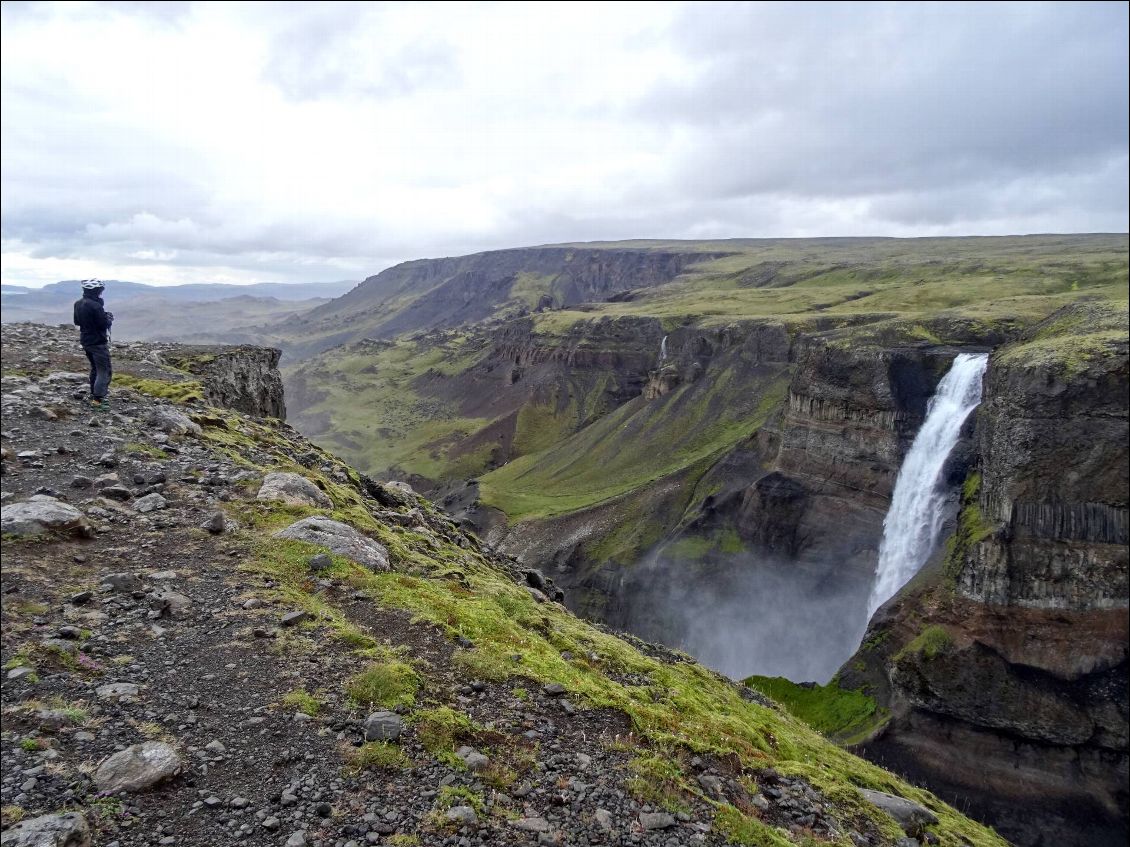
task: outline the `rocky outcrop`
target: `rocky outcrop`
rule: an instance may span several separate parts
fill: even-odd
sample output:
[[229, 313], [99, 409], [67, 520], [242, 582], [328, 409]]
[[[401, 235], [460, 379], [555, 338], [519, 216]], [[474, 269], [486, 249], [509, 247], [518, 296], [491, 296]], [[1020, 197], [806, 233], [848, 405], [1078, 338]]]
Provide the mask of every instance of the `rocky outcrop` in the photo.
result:
[[861, 749], [954, 796], [970, 796], [972, 808], [1018, 844], [1098, 845], [1126, 843], [1128, 765], [1127, 624], [1127, 395], [1129, 387], [1126, 340], [1105, 340], [1078, 356], [1077, 340], [1048, 351], [1037, 326], [1034, 341], [1000, 350], [991, 358], [977, 420], [975, 462], [953, 540], [929, 570], [875, 617], [860, 652], [843, 667], [840, 680], [848, 687], [866, 686], [893, 714], [886, 731]]
[[278, 349], [245, 345], [235, 346], [185, 346], [167, 347], [163, 345], [157, 348], [157, 357], [186, 370], [202, 383], [205, 401], [214, 406], [231, 409], [260, 417], [286, 418], [286, 412], [282, 378], [278, 368], [281, 353]]

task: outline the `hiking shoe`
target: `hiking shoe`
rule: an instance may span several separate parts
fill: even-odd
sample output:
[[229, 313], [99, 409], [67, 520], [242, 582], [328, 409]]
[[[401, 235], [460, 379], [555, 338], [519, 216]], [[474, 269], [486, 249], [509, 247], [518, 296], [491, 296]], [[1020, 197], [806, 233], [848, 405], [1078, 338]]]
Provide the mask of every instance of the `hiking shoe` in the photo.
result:
[[91, 408], [96, 411], [109, 411], [111, 407], [107, 399], [96, 399], [92, 401]]

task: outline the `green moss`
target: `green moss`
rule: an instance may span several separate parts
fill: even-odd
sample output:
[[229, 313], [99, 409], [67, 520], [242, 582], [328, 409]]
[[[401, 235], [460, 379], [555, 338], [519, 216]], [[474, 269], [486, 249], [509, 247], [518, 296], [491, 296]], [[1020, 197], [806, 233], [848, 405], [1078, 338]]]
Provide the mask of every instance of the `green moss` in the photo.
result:
[[980, 508], [979, 501], [982, 477], [979, 471], [969, 474], [963, 485], [961, 505], [955, 530], [947, 541], [946, 552], [943, 571], [946, 582], [951, 590], [955, 587], [968, 556], [974, 547], [992, 534], [993, 528], [988, 522]]
[[295, 709], [304, 714], [311, 716], [317, 715], [321, 709], [322, 705], [321, 701], [316, 697], [308, 692], [303, 688], [299, 688], [291, 691], [284, 695], [280, 702], [284, 706]]
[[932, 660], [950, 648], [953, 643], [953, 638], [945, 628], [939, 625], [930, 625], [923, 629], [919, 635], [903, 647], [892, 659], [896, 662], [910, 654], [918, 654], [927, 660]]
[[886, 711], [878, 707], [874, 699], [861, 692], [841, 688], [835, 680], [826, 685], [800, 685], [780, 677], [753, 676], [743, 680], [745, 684], [759, 691], [777, 702], [818, 731], [840, 743], [848, 744], [857, 743], [880, 727], [887, 718]]
[[485, 809], [485, 801], [483, 797], [472, 789], [466, 786], [459, 786], [445, 785], [440, 788], [436, 800], [436, 807], [440, 809], [446, 809], [462, 805], [469, 806], [474, 809], [477, 815], [482, 815]]
[[714, 820], [714, 827], [728, 843], [745, 847], [792, 847], [792, 842], [779, 831], [767, 825], [755, 817], [744, 813], [731, 805], [725, 803], [716, 810]]
[[403, 751], [396, 745], [386, 742], [375, 741], [363, 743], [360, 747], [350, 749], [346, 755], [346, 769], [348, 773], [355, 774], [368, 769], [385, 770], [403, 770], [411, 767], [411, 762]]
[[637, 757], [630, 761], [628, 767], [633, 774], [626, 782], [627, 789], [639, 800], [662, 808], [673, 813], [690, 811], [688, 800], [690, 792], [680, 766], [669, 758], [654, 753]]
[[168, 453], [161, 449], [153, 446], [134, 442], [125, 444], [121, 449], [125, 452], [136, 455], [145, 456], [153, 459], [162, 460], [168, 458]]
[[204, 404], [203, 386], [196, 380], [172, 381], [138, 377], [128, 374], [116, 372], [112, 380], [115, 385], [126, 387], [151, 396], [181, 404]]
[[385, 662], [371, 665], [363, 671], [351, 677], [346, 686], [346, 692], [352, 702], [363, 708], [381, 707], [389, 709], [399, 706], [410, 706], [414, 703], [416, 692], [420, 684], [420, 676], [408, 665], [401, 662]]
[[466, 715], [444, 705], [433, 708], [420, 710], [412, 714], [408, 720], [415, 725], [417, 735], [425, 749], [435, 755], [453, 755], [460, 743], [482, 729]]

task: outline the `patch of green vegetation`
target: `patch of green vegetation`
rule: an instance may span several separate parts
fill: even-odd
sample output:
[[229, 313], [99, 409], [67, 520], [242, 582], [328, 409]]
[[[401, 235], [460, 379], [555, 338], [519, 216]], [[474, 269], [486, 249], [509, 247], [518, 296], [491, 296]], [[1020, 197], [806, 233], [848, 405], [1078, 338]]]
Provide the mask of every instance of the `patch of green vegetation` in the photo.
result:
[[384, 843], [392, 847], [419, 847], [420, 843], [419, 835], [404, 833], [398, 833], [386, 837]]
[[168, 459], [168, 452], [154, 446], [135, 442], [125, 443], [121, 449], [124, 452], [135, 455], [147, 457], [158, 460]]
[[715, 812], [714, 827], [724, 837], [728, 843], [745, 847], [792, 847], [793, 842], [781, 832], [769, 826], [754, 816], [746, 814], [729, 804], [723, 804]]
[[783, 367], [754, 390], [746, 384], [737, 392], [735, 375], [730, 369], [710, 379], [687, 384], [656, 400], [633, 399], [548, 450], [519, 458], [480, 479], [480, 497], [516, 520], [546, 517], [587, 508], [643, 487], [724, 452], [759, 429], [785, 401], [789, 377], [787, 367]]
[[859, 691], [842, 689], [835, 679], [826, 685], [797, 684], [780, 677], [750, 676], [744, 683], [784, 706], [788, 711], [818, 731], [839, 743], [850, 745], [861, 741], [876, 731], [888, 718], [886, 710], [878, 707], [874, 699]]
[[634, 775], [627, 780], [626, 787], [639, 800], [662, 808], [672, 813], [689, 812], [688, 792], [684, 775], [679, 765], [669, 758], [655, 754], [634, 757], [627, 766]]
[[409, 719], [414, 725], [421, 743], [427, 751], [445, 760], [452, 759], [460, 742], [470, 737], [482, 729], [465, 714], [446, 706], [440, 706], [434, 708], [419, 710], [412, 714]]
[[529, 272], [520, 272], [516, 276], [510, 291], [510, 299], [519, 301], [532, 310], [537, 307], [542, 296], [551, 294], [555, 277]]
[[350, 748], [346, 755], [346, 770], [353, 775], [368, 769], [387, 770], [403, 770], [410, 767], [411, 763], [406, 754], [397, 745], [381, 741], [365, 742], [360, 747]]
[[953, 638], [945, 628], [939, 625], [930, 625], [923, 629], [921, 633], [901, 649], [892, 659], [896, 662], [910, 654], [918, 654], [927, 660], [933, 660], [947, 650], [953, 645]]
[[5, 604], [5, 610], [8, 614], [32, 616], [45, 614], [50, 609], [47, 605], [41, 602], [25, 598], [11, 600], [11, 601]]
[[447, 809], [457, 806], [468, 806], [475, 810], [476, 814], [481, 816], [485, 810], [485, 801], [482, 796], [469, 787], [461, 786], [445, 785], [440, 788], [436, 798], [436, 807], [440, 809]]
[[180, 404], [204, 404], [203, 386], [196, 380], [172, 381], [137, 377], [130, 374], [120, 373], [114, 373], [113, 384], [132, 389], [150, 396]]
[[302, 688], [298, 688], [284, 695], [280, 702], [283, 706], [294, 709], [309, 716], [316, 716], [321, 709], [322, 703], [317, 697]]
[[420, 677], [412, 667], [402, 662], [384, 662], [370, 665], [367, 669], [351, 677], [346, 686], [346, 692], [352, 702], [364, 708], [382, 707], [387, 709], [414, 705], [416, 692], [420, 685]]
[[45, 739], [28, 737], [24, 737], [20, 742], [19, 747], [25, 751], [35, 753], [47, 748], [47, 743]]
[[0, 808], [0, 824], [5, 828], [12, 826], [25, 818], [27, 813], [25, 809], [18, 805], [5, 805]]
[[1080, 373], [1095, 362], [1108, 358], [1124, 357], [1130, 328], [1130, 312], [1124, 291], [1121, 300], [1079, 302], [1071, 304], [1059, 310], [1037, 325], [1028, 339], [1003, 347], [996, 360], [1000, 365], [1016, 365], [1045, 368], [1069, 378]]
[[943, 571], [946, 582], [951, 590], [955, 587], [968, 555], [974, 547], [992, 534], [993, 528], [988, 522], [980, 508], [979, 501], [982, 477], [980, 471], [969, 474], [963, 485], [961, 505], [955, 530], [947, 541], [946, 552]]
[[383, 476], [400, 467], [434, 480], [454, 476], [447, 466], [454, 461], [467, 469], [468, 460], [457, 451], [466, 437], [492, 422], [486, 418], [465, 418], [453, 402], [437, 398], [421, 386], [444, 380], [469, 368], [489, 352], [490, 347], [471, 343], [466, 334], [450, 332], [380, 343], [364, 342], [325, 352], [315, 360], [284, 371], [289, 396], [307, 396], [312, 400], [292, 417], [298, 426], [371, 474]]

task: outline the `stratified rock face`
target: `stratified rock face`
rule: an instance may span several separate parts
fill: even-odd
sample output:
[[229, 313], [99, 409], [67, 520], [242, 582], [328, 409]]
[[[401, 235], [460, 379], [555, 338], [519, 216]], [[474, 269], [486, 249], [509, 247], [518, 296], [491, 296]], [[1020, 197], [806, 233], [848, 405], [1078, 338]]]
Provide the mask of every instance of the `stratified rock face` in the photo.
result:
[[1002, 529], [972, 549], [959, 577], [959, 591], [966, 597], [989, 603], [1072, 610], [1127, 608], [1128, 472], [1130, 453], [1127, 437], [1127, 362], [1124, 345], [1122, 357], [1112, 356], [1087, 364], [1071, 375], [1006, 359], [995, 361], [987, 377], [980, 447], [983, 470], [980, 507], [986, 520]]

